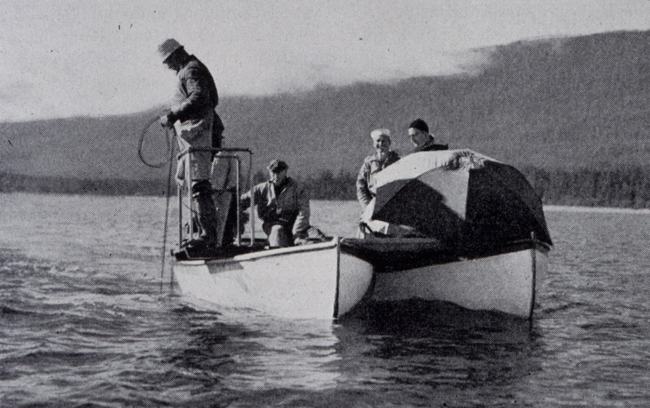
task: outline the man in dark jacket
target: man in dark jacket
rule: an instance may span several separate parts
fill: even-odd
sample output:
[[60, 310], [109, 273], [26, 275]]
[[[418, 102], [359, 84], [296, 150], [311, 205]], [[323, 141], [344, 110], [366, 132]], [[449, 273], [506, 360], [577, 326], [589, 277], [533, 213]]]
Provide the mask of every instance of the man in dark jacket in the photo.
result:
[[448, 145], [436, 144], [434, 140], [434, 136], [429, 132], [429, 128], [427, 124], [424, 120], [418, 118], [409, 124], [408, 133], [411, 138], [411, 140], [415, 147], [413, 153], [423, 151], [448, 150]]
[[[212, 76], [206, 66], [193, 55], [188, 54], [182, 45], [173, 39], [168, 39], [159, 46], [158, 51], [162, 61], [166, 66], [177, 73], [178, 82], [177, 103], [170, 107], [170, 112], [160, 117], [160, 122], [163, 127], [175, 127], [181, 153], [186, 152], [191, 148], [213, 148], [213, 140], [219, 139], [223, 130], [223, 125], [215, 109], [218, 103], [218, 92]], [[209, 181], [211, 168], [212, 155], [210, 151], [188, 153], [182, 156], [177, 165], [177, 181], [189, 183], [193, 199], [196, 205], [197, 219], [201, 232], [199, 239], [188, 242], [187, 247], [213, 247], [216, 241], [216, 211], [211, 197], [212, 189]]]
[[241, 197], [242, 208], [248, 208], [251, 204], [251, 199], [254, 199], [259, 219], [263, 222], [262, 229], [267, 234], [270, 247], [285, 247], [293, 245], [306, 243], [311, 228], [309, 223], [310, 211], [310, 201], [309, 192], [298, 182], [287, 176], [288, 165], [284, 161], [274, 160], [268, 165], [269, 175], [269, 180], [256, 186]]

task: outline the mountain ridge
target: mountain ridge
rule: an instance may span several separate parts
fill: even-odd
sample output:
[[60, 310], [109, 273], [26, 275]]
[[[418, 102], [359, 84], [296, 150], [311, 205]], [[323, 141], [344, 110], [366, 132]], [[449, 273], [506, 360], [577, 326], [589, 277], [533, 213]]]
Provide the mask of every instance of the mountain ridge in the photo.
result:
[[[255, 170], [262, 170], [273, 157], [287, 160], [294, 175], [309, 177], [325, 172], [355, 174], [364, 157], [372, 153], [370, 133], [374, 128], [391, 128], [394, 148], [404, 155], [412, 149], [406, 131], [407, 124], [418, 116], [428, 122], [437, 140], [454, 148], [468, 148], [518, 167], [534, 167], [544, 169], [574, 169], [644, 165], [650, 155], [650, 31], [621, 31], [586, 36], [520, 41], [490, 48], [489, 58], [481, 69], [472, 74], [410, 78], [388, 84], [360, 83], [342, 87], [324, 86], [306, 92], [259, 97], [223, 96], [218, 110], [226, 125], [225, 147], [250, 147], [255, 154]], [[168, 170], [148, 168], [140, 162], [137, 152], [139, 138], [146, 123], [163, 111], [161, 107], [144, 112], [95, 118], [83, 117], [0, 124], [0, 133], [3, 139], [0, 151], [0, 172], [11, 174], [99, 179], [165, 179]]]

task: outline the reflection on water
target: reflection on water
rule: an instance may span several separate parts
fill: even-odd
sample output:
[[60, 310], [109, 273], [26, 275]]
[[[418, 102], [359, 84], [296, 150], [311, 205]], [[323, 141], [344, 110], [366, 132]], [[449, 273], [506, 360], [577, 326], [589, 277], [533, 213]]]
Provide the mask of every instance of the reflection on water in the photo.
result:
[[185, 349], [177, 356], [172, 359], [179, 367], [215, 373], [219, 373], [219, 381], [222, 386], [236, 390], [256, 390], [280, 388], [319, 390], [333, 387], [337, 384], [338, 372], [328, 368], [331, 363], [339, 359], [336, 352], [337, 337], [333, 334], [333, 322], [320, 320], [288, 320], [259, 315], [255, 311], [223, 309], [219, 312], [198, 312], [183, 307], [180, 313], [182, 318], [190, 317], [191, 325], [189, 332], [190, 339]]
[[[341, 325], [351, 324], [346, 331], [354, 330], [347, 335], [337, 332], [341, 339], [363, 339], [367, 342], [363, 356], [376, 362], [366, 367], [372, 369], [367, 374], [374, 382], [427, 388], [449, 387], [453, 388], [484, 387], [492, 383], [501, 385], [516, 382], [522, 374], [535, 370], [532, 355], [535, 335], [528, 321], [492, 313], [468, 311], [446, 303], [438, 302], [403, 302], [399, 304], [368, 306], [370, 310], [359, 319], [350, 319]], [[352, 360], [360, 357], [352, 354]]]
[[468, 311], [442, 302], [405, 302], [392, 306], [376, 304], [366, 305], [338, 322], [285, 320], [256, 314], [250, 311], [225, 310], [208, 312], [185, 308], [176, 311], [178, 318], [191, 321], [187, 344], [171, 360], [179, 369], [200, 372], [205, 386], [216, 384], [230, 390], [265, 391], [279, 389], [314, 391], [341, 389], [348, 391], [370, 391], [378, 386], [398, 392], [404, 386], [415, 389], [485, 387], [491, 384], [516, 386], [522, 377], [540, 369], [538, 361], [534, 358], [536, 332], [529, 321], [494, 313]]
[[[367, 359], [373, 359], [375, 363], [367, 367], [373, 370], [367, 373], [375, 382], [424, 388], [460, 388], [483, 387], [494, 384], [511, 386], [518, 382], [521, 376], [539, 369], [538, 365], [532, 357], [535, 344], [535, 333], [529, 321], [494, 313], [469, 311], [447, 303], [410, 301], [393, 304], [370, 305], [363, 313], [360, 319], [354, 318], [342, 323], [343, 328], [350, 324], [343, 332], [335, 332], [343, 339], [364, 339], [367, 344], [363, 353]], [[352, 355], [352, 360], [360, 357]], [[348, 335], [343, 333], [352, 330]]]

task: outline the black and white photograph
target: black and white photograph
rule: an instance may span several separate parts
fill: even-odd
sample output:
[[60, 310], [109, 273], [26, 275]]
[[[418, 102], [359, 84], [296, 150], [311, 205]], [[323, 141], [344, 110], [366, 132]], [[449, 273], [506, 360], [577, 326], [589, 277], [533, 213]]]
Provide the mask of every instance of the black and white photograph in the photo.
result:
[[0, 408], [242, 408], [247, 407], [319, 408], [650, 407], [650, 0], [3, 0], [0, 4]]

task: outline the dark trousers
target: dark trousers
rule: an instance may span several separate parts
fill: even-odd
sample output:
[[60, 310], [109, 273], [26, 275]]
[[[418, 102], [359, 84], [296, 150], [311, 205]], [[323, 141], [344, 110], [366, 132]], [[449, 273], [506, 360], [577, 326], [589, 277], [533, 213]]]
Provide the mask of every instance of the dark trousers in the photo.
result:
[[200, 238], [208, 243], [212, 243], [216, 242], [217, 234], [216, 226], [217, 224], [217, 215], [212, 198], [212, 188], [209, 180], [198, 180], [192, 182], [192, 197], [196, 207], [196, 218], [200, 228]]

